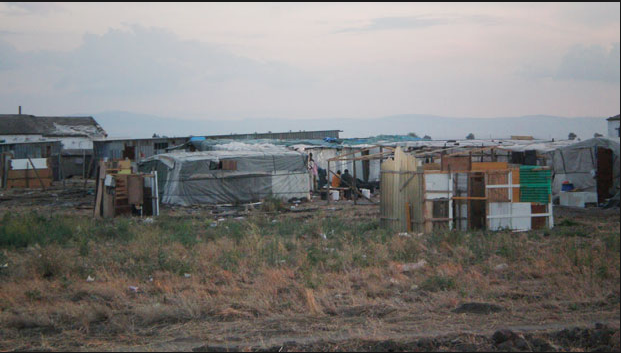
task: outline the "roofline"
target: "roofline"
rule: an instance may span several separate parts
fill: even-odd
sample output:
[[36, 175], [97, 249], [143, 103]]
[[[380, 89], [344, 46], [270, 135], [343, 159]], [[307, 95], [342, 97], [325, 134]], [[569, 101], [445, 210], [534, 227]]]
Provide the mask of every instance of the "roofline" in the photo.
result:
[[33, 144], [37, 144], [56, 143], [62, 143], [62, 141], [60, 140], [49, 140], [45, 141], [31, 141], [11, 142], [2, 142], [1, 141], [0, 146], [5, 145], [18, 145]]

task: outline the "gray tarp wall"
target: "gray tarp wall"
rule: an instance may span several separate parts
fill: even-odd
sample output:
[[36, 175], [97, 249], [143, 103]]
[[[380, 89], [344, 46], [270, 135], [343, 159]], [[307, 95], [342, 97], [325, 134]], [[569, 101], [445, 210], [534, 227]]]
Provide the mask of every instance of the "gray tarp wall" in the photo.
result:
[[[149, 158], [139, 164], [141, 171], [158, 170], [161, 203], [185, 206], [199, 204], [243, 203], [259, 201], [271, 195], [285, 200], [308, 197], [310, 192], [310, 175], [306, 166], [306, 155], [295, 151], [206, 151], [202, 152], [182, 152], [157, 155]], [[220, 161], [236, 161], [236, 170], [227, 170], [217, 169]]]
[[601, 147], [613, 150], [613, 181], [614, 189], [612, 192], [613, 196], [619, 188], [619, 183], [620, 173], [619, 162], [620, 147], [619, 140], [600, 137], [590, 139], [563, 147], [557, 149], [548, 153], [550, 159], [554, 174], [552, 189], [554, 195], [559, 194], [563, 181], [567, 180], [572, 183], [574, 187], [583, 191], [596, 192], [596, 181], [594, 174], [597, 168], [597, 148]]

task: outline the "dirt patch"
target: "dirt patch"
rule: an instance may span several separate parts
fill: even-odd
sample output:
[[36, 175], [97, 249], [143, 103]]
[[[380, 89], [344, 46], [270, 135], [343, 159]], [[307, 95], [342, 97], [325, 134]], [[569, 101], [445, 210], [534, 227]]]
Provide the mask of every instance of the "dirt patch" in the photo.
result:
[[479, 351], [483, 352], [496, 351], [556, 352], [561, 351], [619, 351], [619, 330], [598, 323], [594, 328], [575, 328], [552, 332], [518, 332], [507, 329], [497, 331], [492, 336], [467, 334], [456, 334], [422, 338], [411, 340], [366, 340], [362, 339], [328, 340], [320, 340], [310, 343], [300, 343], [293, 341], [289, 341], [282, 344], [268, 347], [237, 345], [205, 345], [193, 348], [193, 352], [220, 352], [243, 351], [263, 352], [338, 351], [387, 352], [424, 351]]
[[452, 311], [455, 313], [459, 313], [482, 314], [487, 314], [499, 312], [503, 310], [503, 308], [499, 306], [494, 304], [482, 303], [464, 303], [457, 308]]

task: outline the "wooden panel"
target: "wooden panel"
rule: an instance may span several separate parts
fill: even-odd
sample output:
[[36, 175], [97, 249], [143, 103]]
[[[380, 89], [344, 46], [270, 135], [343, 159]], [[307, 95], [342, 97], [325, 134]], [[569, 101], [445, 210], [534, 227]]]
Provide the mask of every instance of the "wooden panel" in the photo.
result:
[[401, 148], [396, 148], [393, 159], [388, 159], [381, 163], [380, 194], [380, 222], [382, 226], [397, 231], [404, 232], [408, 230], [408, 218], [406, 214], [406, 202], [409, 203], [411, 229], [416, 232], [422, 231], [423, 215], [423, 206], [422, 201], [423, 190], [422, 169], [418, 171], [415, 157], [405, 154]]
[[[449, 213], [449, 202], [448, 198], [443, 200], [434, 200], [432, 208], [433, 208], [432, 215], [433, 219], [449, 219], [450, 214]], [[432, 229], [436, 230], [439, 229], [449, 229], [449, 221], [434, 221], [433, 224]]]
[[[489, 202], [509, 202], [509, 188], [491, 188], [487, 190], [488, 194], [488, 198]], [[489, 173], [488, 176], [488, 185], [508, 185], [508, 173]]]
[[426, 163], [428, 164], [424, 164], [423, 167], [424, 170], [441, 170], [441, 166], [440, 163]]
[[[547, 217], [532, 217], [531, 220], [531, 229], [542, 229], [546, 228], [546, 223]], [[542, 204], [531, 204], [531, 214], [543, 213], [547, 213], [547, 209], [548, 205]]]
[[37, 169], [35, 174], [35, 170], [31, 169], [27, 170], [9, 170], [7, 174], [7, 179], [23, 179], [27, 178], [32, 179], [36, 179], [37, 175], [41, 178], [52, 178], [53, 176], [51, 168], [45, 169]]
[[[512, 178], [512, 184], [517, 186], [520, 182], [520, 175], [519, 168], [514, 168], [511, 170]], [[513, 194], [512, 198], [513, 202], [519, 202], [520, 200], [520, 188], [513, 188], [513, 191], [512, 189]]]
[[472, 170], [480, 171], [495, 170], [503, 170], [508, 168], [508, 163], [506, 162], [473, 162], [472, 165]]
[[441, 162], [441, 171], [467, 171], [471, 170], [471, 156], [453, 156], [449, 157], [447, 156], [443, 156]]
[[128, 182], [127, 186], [128, 192], [128, 200], [129, 204], [143, 204], [143, 177], [140, 175], [128, 175]]
[[109, 187], [104, 186], [102, 195], [103, 197], [102, 204], [103, 202], [103, 218], [113, 218], [115, 214], [114, 211], [114, 196], [111, 192], [111, 188]]
[[42, 182], [45, 188], [50, 187], [52, 183], [52, 179], [50, 178], [41, 179], [41, 182], [36, 178], [34, 179], [16, 179], [8, 180], [6, 185], [7, 189], [16, 188], [41, 188], [41, 183]]
[[[486, 200], [470, 200], [468, 209], [469, 225], [469, 229], [481, 229], [485, 228], [486, 222]], [[469, 197], [485, 197], [485, 182], [483, 173], [471, 173], [469, 180]]]

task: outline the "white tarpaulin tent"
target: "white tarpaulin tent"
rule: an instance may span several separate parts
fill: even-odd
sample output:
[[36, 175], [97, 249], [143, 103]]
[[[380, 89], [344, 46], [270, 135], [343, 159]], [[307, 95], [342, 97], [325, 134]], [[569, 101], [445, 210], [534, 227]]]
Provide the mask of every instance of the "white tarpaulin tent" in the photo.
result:
[[255, 202], [270, 196], [288, 200], [294, 198], [308, 198], [310, 191], [310, 175], [306, 166], [307, 155], [299, 152], [283, 150], [257, 151], [224, 151], [185, 152], [161, 154], [148, 158], [139, 164], [141, 171], [157, 171], [162, 203], [182, 205], [237, 203]]
[[620, 147], [619, 140], [602, 137], [597, 137], [559, 148], [549, 153], [554, 175], [552, 189], [554, 194], [559, 194], [563, 181], [568, 181], [573, 184], [574, 188], [581, 191], [592, 192], [597, 192], [597, 182], [595, 177], [597, 172], [597, 148], [604, 148], [612, 150], [613, 156], [613, 190], [610, 190], [613, 195], [619, 190], [619, 179], [620, 175], [619, 162]]

